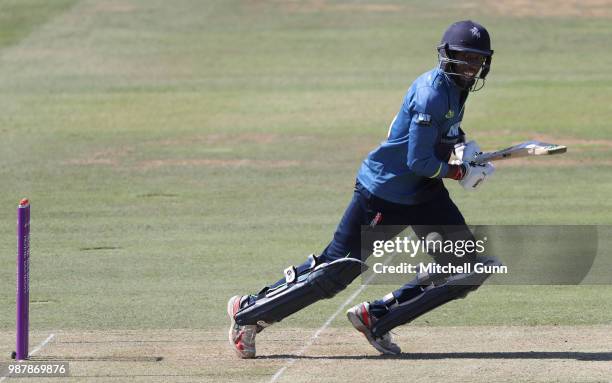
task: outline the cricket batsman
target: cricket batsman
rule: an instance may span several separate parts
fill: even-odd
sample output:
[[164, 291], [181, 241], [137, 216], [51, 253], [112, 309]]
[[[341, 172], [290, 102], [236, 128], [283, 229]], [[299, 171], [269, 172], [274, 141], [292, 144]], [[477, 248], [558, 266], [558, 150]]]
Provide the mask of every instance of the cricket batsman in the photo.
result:
[[[361, 226], [390, 225], [412, 228], [419, 237], [435, 232], [444, 238], [461, 239], [473, 238], [460, 211], [451, 199], [442, 179], [456, 180], [467, 190], [477, 190], [496, 170], [490, 162], [479, 166], [471, 160], [481, 151], [475, 141], [467, 141], [461, 126], [466, 100], [470, 92], [481, 89], [491, 66], [493, 52], [488, 31], [480, 24], [468, 20], [454, 23], [445, 31], [438, 47], [438, 65], [416, 79], [407, 91], [400, 109], [390, 125], [387, 138], [365, 158], [358, 172], [353, 196], [329, 244], [319, 256], [311, 255], [302, 265], [286, 268], [283, 279], [265, 287], [257, 294], [233, 296], [229, 301], [227, 309], [230, 320], [229, 339], [232, 347], [241, 358], [252, 358], [256, 356], [255, 337], [260, 331], [321, 299], [330, 298], [345, 288], [362, 272], [361, 245]], [[401, 351], [388, 332], [449, 301], [463, 297], [480, 286], [489, 275], [460, 274], [442, 275], [419, 273], [415, 279], [378, 300], [361, 303], [348, 310], [348, 319], [376, 350], [384, 354], [397, 354]], [[480, 262], [493, 265], [500, 264], [494, 257], [483, 257]], [[474, 261], [474, 254], [465, 258]]]

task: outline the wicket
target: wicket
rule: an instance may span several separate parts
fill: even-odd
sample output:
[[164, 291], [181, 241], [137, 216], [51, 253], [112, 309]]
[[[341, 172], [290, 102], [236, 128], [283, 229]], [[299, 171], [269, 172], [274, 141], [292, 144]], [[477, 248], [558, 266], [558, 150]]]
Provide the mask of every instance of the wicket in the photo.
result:
[[17, 210], [17, 280], [16, 303], [16, 350], [13, 354], [13, 359], [20, 360], [28, 359], [29, 321], [29, 279], [30, 257], [30, 205], [28, 199], [22, 199]]

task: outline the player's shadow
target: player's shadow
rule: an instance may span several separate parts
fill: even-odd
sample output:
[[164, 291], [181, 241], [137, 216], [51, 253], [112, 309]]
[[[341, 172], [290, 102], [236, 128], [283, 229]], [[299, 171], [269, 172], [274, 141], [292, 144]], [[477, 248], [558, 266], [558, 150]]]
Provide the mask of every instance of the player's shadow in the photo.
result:
[[464, 359], [568, 359], [582, 361], [612, 361], [612, 352], [567, 352], [545, 351], [526, 351], [522, 352], [447, 352], [439, 353], [435, 352], [425, 353], [402, 353], [398, 355], [350, 355], [314, 356], [283, 354], [260, 356], [257, 358], [266, 359], [295, 359], [332, 360], [393, 359], [418, 360]]

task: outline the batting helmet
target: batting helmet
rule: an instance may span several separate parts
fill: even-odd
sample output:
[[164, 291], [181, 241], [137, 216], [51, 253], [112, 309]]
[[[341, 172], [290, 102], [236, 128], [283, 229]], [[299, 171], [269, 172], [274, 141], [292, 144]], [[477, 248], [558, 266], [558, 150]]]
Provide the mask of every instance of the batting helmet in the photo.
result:
[[[485, 79], [490, 69], [493, 52], [491, 48], [490, 37], [488, 31], [481, 25], [470, 20], [455, 22], [446, 30], [438, 47], [437, 45], [439, 66], [442, 71], [451, 76], [458, 76], [463, 79], [461, 82], [468, 89], [473, 91], [481, 89], [484, 84]], [[457, 60], [455, 52], [475, 53], [484, 57], [480, 69], [474, 76], [467, 76], [461, 73], [457, 73], [454, 64], [470, 64], [464, 61]], [[478, 80], [482, 80], [482, 85], [477, 87]]]

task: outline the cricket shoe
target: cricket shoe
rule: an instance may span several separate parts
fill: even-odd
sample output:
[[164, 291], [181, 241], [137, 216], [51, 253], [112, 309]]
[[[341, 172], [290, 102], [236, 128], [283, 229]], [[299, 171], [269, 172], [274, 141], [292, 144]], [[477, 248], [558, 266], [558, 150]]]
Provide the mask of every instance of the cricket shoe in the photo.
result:
[[377, 320], [378, 319], [369, 313], [370, 304], [367, 302], [363, 302], [353, 307], [347, 311], [347, 317], [354, 327], [359, 331], [364, 334], [369, 343], [377, 350], [383, 354], [394, 355], [400, 354], [401, 350], [399, 346], [393, 342], [391, 334], [387, 332], [382, 337], [375, 337], [371, 330]]
[[237, 295], [229, 299], [227, 306], [227, 313], [230, 318], [229, 341], [232, 347], [240, 358], [254, 358], [256, 354], [255, 339], [256, 335], [262, 328], [257, 325], [238, 325], [235, 321], [235, 315], [240, 309], [242, 297]]

